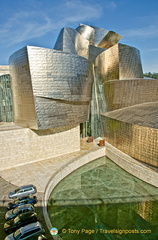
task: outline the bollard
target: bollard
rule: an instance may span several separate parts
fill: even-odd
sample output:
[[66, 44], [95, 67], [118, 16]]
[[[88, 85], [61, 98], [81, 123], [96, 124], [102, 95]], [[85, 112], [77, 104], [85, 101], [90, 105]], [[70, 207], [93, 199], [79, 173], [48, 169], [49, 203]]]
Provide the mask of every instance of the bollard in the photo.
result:
[[88, 143], [93, 142], [93, 137], [92, 136], [88, 137], [87, 143], [88, 141]]
[[99, 142], [99, 146], [105, 146], [105, 140], [100, 140]]

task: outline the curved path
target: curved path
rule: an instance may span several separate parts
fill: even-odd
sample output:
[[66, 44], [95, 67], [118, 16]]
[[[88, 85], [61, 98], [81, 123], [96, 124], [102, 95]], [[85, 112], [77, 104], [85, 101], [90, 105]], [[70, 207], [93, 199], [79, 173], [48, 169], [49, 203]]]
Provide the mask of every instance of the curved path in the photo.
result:
[[[45, 189], [51, 177], [61, 170], [64, 171], [64, 168], [68, 166], [71, 162], [79, 161], [82, 156], [88, 156], [88, 153], [94, 152], [94, 156], [96, 153], [96, 159], [104, 155], [106, 155], [117, 164], [132, 174], [131, 170], [137, 171], [137, 178], [140, 174], [147, 176], [147, 180], [151, 180], [154, 179], [154, 182], [158, 182], [158, 173], [135, 160], [130, 158], [129, 156], [119, 151], [108, 143], [103, 147], [98, 146], [99, 139], [98, 139], [91, 143], [87, 143], [86, 139], [81, 139], [81, 149], [80, 151], [65, 155], [59, 157], [41, 161], [20, 166], [1, 171], [0, 172], [0, 225], [0, 232], [2, 239], [6, 237], [5, 236], [3, 230], [4, 219], [4, 215], [6, 211], [6, 206], [8, 202], [8, 193], [14, 189], [18, 186], [29, 184], [31, 183], [37, 186], [38, 193], [37, 194], [38, 202], [36, 206], [36, 210], [38, 214], [40, 222], [42, 223], [46, 231], [46, 235], [48, 239], [52, 239], [48, 230], [45, 224], [42, 209], [42, 202], [44, 194]], [[83, 162], [81, 165], [85, 164]], [[88, 160], [91, 161], [91, 159]]]
[[37, 192], [38, 203], [34, 206], [36, 206], [36, 211], [38, 215], [38, 218], [46, 231], [45, 235], [46, 235], [48, 239], [52, 239], [48, 229], [47, 229], [43, 215], [42, 206], [42, 202], [44, 194], [45, 188], [50, 179], [54, 173], [58, 171], [63, 166], [68, 165], [70, 161], [74, 158], [80, 157], [89, 152], [97, 150], [100, 148], [97, 144], [99, 142], [95, 141], [92, 143], [87, 143], [85, 139], [81, 139], [81, 149], [80, 151], [65, 155], [59, 157], [41, 161], [20, 166], [0, 171], [0, 231], [1, 239], [4, 239], [6, 235], [3, 230], [3, 225], [5, 221], [4, 216], [7, 209], [6, 207], [9, 201], [8, 197], [8, 193], [13, 190], [19, 186], [29, 184], [31, 183], [37, 186], [38, 194]]

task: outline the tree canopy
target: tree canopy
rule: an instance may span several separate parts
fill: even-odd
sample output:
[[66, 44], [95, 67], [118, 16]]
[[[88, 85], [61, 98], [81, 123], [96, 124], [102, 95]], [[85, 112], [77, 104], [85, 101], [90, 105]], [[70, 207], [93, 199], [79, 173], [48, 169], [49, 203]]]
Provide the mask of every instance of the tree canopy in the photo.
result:
[[149, 72], [148, 73], [144, 73], [144, 76], [147, 77], [151, 78], [158, 79], [158, 73], [154, 72], [153, 73]]

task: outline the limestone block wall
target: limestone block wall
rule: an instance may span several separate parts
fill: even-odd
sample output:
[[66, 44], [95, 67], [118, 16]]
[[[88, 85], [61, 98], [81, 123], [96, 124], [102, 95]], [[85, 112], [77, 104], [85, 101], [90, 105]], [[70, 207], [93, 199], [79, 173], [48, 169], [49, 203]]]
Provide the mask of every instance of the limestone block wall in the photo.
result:
[[10, 73], [9, 66], [10, 65], [0, 65], [0, 75], [2, 75], [9, 74]]
[[106, 138], [107, 142], [108, 142], [120, 150], [132, 157], [139, 160], [154, 166], [158, 167], [158, 129], [136, 125], [129, 123], [110, 118], [102, 115], [101, 118], [102, 118], [102, 122], [104, 125], [104, 131], [106, 134]]
[[157, 172], [147, 166], [146, 166], [139, 161], [138, 161], [126, 154], [121, 151], [117, 148], [107, 142], [105, 143], [106, 149], [106, 156], [126, 171], [133, 175], [134, 176], [154, 186], [158, 187], [158, 176]]
[[68, 130], [52, 134], [51, 130], [41, 131], [34, 131], [28, 128], [23, 128], [13, 125], [7, 129], [7, 128], [2, 130], [0, 126], [0, 147], [1, 151], [0, 160], [0, 170], [2, 170], [20, 165], [56, 157], [61, 155], [66, 154], [80, 150], [80, 145], [79, 126], [73, 128]]
[[122, 80], [106, 81], [104, 84], [104, 89], [107, 107], [107, 111], [111, 111], [113, 110], [122, 108], [135, 105], [137, 104], [150, 102], [154, 102], [158, 101], [158, 80], [154, 79], [145, 79], [142, 78], [138, 79]]

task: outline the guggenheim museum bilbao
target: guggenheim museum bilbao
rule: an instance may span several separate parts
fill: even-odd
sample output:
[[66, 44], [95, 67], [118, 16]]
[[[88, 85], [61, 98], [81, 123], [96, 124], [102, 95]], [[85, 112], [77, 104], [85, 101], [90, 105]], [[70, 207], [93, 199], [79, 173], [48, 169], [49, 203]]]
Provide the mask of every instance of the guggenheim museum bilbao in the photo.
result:
[[[1, 122], [15, 122], [6, 124], [0, 132], [1, 138], [1, 150], [0, 163], [1, 169], [5, 169], [27, 163], [42, 160], [77, 151], [80, 149], [80, 138], [90, 136], [104, 138], [106, 142], [133, 158], [154, 167], [158, 167], [158, 80], [143, 78], [143, 74], [139, 50], [134, 47], [119, 43], [121, 36], [115, 32], [106, 30], [102, 28], [80, 24], [76, 29], [68, 28], [62, 28], [53, 49], [31, 46], [27, 46], [17, 51], [11, 55], [9, 61], [10, 67], [6, 71], [1, 71], [0, 81], [1, 103], [0, 109], [1, 113]], [[12, 105], [13, 109], [14, 120], [12, 120]]]

